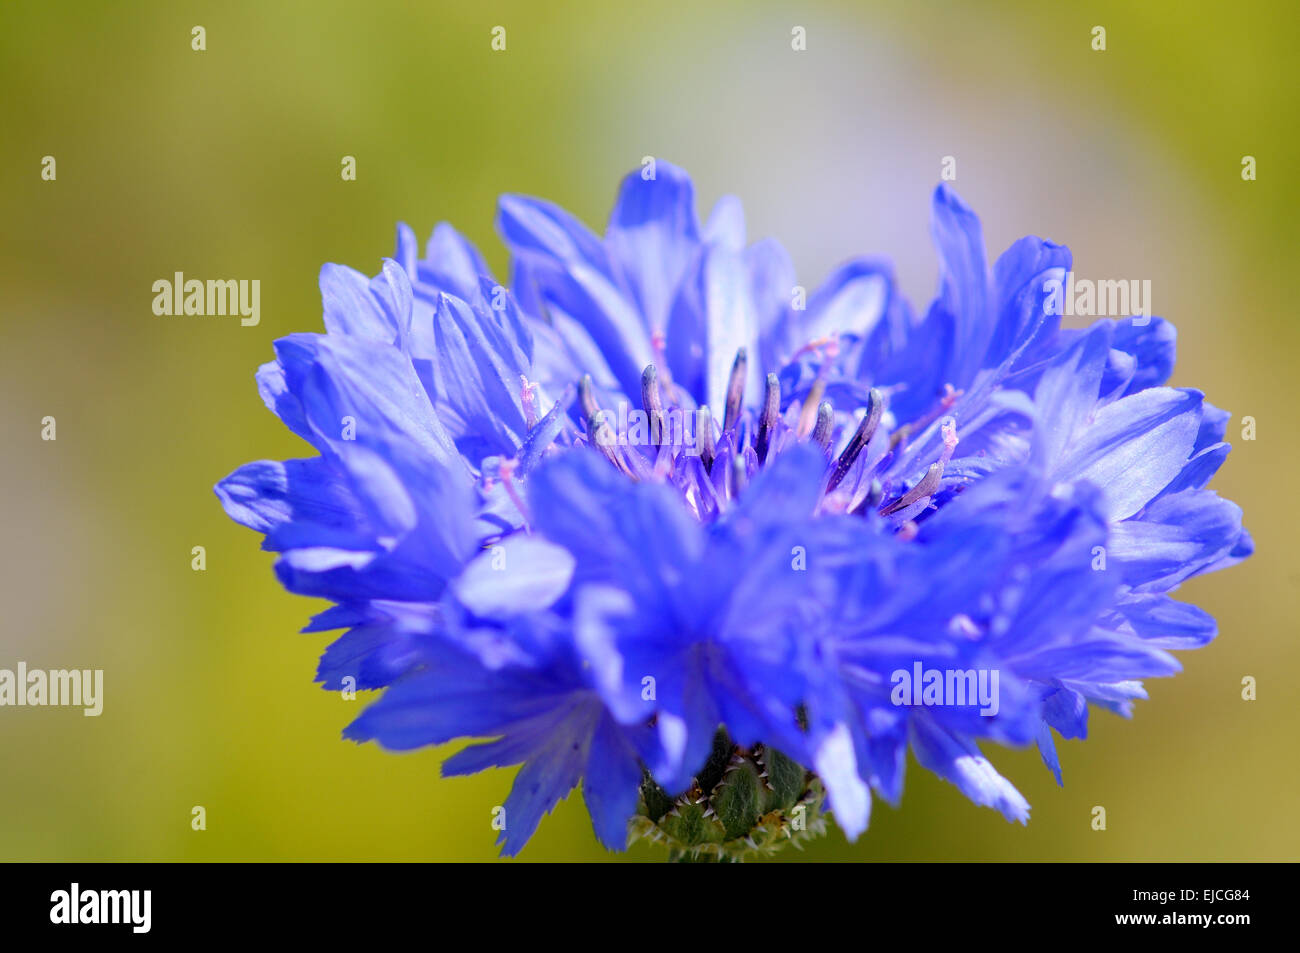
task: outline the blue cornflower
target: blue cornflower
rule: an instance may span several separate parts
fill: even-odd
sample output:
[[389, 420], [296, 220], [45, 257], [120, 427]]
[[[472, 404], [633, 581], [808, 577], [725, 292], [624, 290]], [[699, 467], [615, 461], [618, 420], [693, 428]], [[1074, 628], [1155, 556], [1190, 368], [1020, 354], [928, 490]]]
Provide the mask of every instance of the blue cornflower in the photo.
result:
[[[447, 774], [522, 764], [504, 813], [503, 850], [515, 854], [557, 802], [580, 783], [599, 840], [621, 849], [630, 831], [670, 842], [683, 854], [739, 855], [814, 826], [822, 794], [850, 838], [866, 829], [873, 793], [898, 802], [907, 750], [978, 802], [1024, 822], [1030, 806], [982, 755], [977, 743], [1036, 744], [1060, 781], [1053, 736], [1084, 737], [1090, 704], [1127, 715], [1144, 679], [1177, 671], [1170, 649], [1197, 648], [1216, 634], [1211, 617], [1169, 595], [1185, 578], [1239, 562], [1252, 551], [1238, 508], [1205, 487], [1226, 456], [1226, 416], [1194, 391], [1163, 386], [1174, 364], [1174, 328], [1162, 319], [1103, 320], [1082, 331], [1061, 329], [1049, 290], [1072, 266], [1065, 247], [1034, 237], [1019, 240], [988, 269], [978, 219], [948, 187], [935, 190], [932, 222], [942, 265], [938, 294], [922, 316], [913, 313], [882, 261], [850, 260], [806, 296], [783, 249], [770, 239], [747, 246], [739, 202], [725, 197], [701, 226], [689, 177], [665, 162], [626, 177], [603, 240], [553, 204], [508, 194], [497, 222], [512, 255], [510, 288], [497, 282], [476, 250], [448, 225], [438, 225], [422, 259], [407, 226], [377, 278], [330, 264], [320, 274], [326, 333], [285, 337], [257, 377], [265, 403], [319, 453], [309, 459], [246, 465], [216, 486], [231, 517], [263, 533], [285, 587], [334, 602], [307, 630], [348, 629], [324, 654], [316, 677], [328, 688], [387, 689], [344, 733], [399, 749], [481, 737], [443, 765]], [[986, 674], [996, 696], [942, 700], [901, 689], [900, 672]]]

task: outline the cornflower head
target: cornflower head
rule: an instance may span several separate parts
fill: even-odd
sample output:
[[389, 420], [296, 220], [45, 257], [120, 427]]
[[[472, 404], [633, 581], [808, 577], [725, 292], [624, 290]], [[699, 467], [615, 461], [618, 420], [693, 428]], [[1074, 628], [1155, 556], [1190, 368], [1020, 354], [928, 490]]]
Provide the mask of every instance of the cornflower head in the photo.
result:
[[406, 225], [376, 278], [333, 264], [321, 271], [325, 333], [284, 337], [257, 378], [264, 401], [317, 455], [241, 466], [215, 488], [230, 517], [262, 533], [286, 589], [333, 602], [306, 630], [347, 630], [324, 653], [316, 677], [325, 687], [384, 690], [344, 734], [396, 750], [480, 738], [443, 764], [448, 775], [521, 764], [497, 826], [504, 853], [517, 854], [555, 804], [580, 784], [599, 841], [620, 850], [631, 835], [668, 843], [674, 857], [733, 860], [823, 831], [826, 808], [850, 839], [867, 828], [873, 795], [899, 801], [907, 751], [974, 800], [1023, 823], [1030, 805], [985, 759], [978, 743], [1035, 744], [1060, 782], [1054, 736], [1084, 738], [1092, 706], [1128, 715], [1145, 679], [1179, 670], [1170, 650], [1196, 648], [1215, 636], [1213, 618], [1168, 594], [1189, 577], [1239, 562], [1253, 549], [1238, 508], [1205, 487], [1226, 456], [1226, 415], [1193, 390], [1165, 386], [1174, 363], [1174, 327], [1160, 318], [1103, 319], [1082, 330], [1061, 328], [1053, 294], [1072, 264], [1067, 248], [1034, 236], [1019, 240], [988, 268], [978, 217], [945, 185], [933, 194], [933, 231], [941, 265], [938, 293], [923, 314], [911, 311], [885, 262], [855, 258], [805, 295], [784, 250], [770, 239], [747, 245], [740, 203], [724, 197], [701, 225], [689, 176], [663, 161], [624, 180], [603, 239], [552, 203], [507, 194], [496, 221], [511, 255], [509, 287], [497, 282], [476, 250], [448, 224], [436, 227], [422, 257]]

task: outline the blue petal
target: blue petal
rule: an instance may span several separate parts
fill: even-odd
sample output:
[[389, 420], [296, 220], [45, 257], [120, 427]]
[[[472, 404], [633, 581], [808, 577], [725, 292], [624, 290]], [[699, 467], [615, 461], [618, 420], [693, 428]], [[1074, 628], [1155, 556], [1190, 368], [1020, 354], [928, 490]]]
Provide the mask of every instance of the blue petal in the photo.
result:
[[[469, 736], [503, 735], [511, 724], [526, 724], [559, 708], [566, 714], [574, 701], [564, 690], [565, 684], [525, 669], [513, 668], [489, 671], [472, 655], [443, 644], [430, 651], [433, 656], [428, 666], [397, 681], [344, 730], [344, 737], [356, 741], [374, 741], [391, 750], [407, 750]], [[534, 738], [534, 732], [524, 731], [519, 737]], [[518, 760], [492, 763], [511, 764]]]
[[343, 678], [348, 677], [355, 679], [350, 687], [354, 689], [375, 689], [389, 685], [428, 657], [429, 637], [407, 632], [390, 625], [367, 625], [350, 630], [330, 645], [321, 657], [315, 677], [327, 691], [345, 688]]
[[632, 293], [648, 328], [663, 330], [676, 289], [700, 242], [699, 227], [694, 207], [694, 189], [688, 174], [666, 161], [657, 161], [654, 179], [647, 179], [640, 170], [629, 173], [624, 179], [609, 221], [605, 242], [612, 264]]
[[1203, 418], [1197, 437], [1194, 449], [1198, 452], [1212, 445], [1217, 444], [1223, 441], [1227, 425], [1231, 419], [1231, 414], [1227, 411], [1205, 402], [1203, 406]]
[[746, 404], [756, 404], [762, 394], [761, 385], [764, 375], [759, 365], [758, 326], [752, 295], [749, 288], [749, 273], [742, 254], [721, 246], [714, 246], [705, 250], [684, 283], [681, 294], [673, 304], [667, 336], [667, 358], [673, 381], [686, 390], [698, 405], [707, 405], [719, 418], [725, 405], [728, 384], [737, 352], [744, 347], [749, 355], [745, 388]]
[[1203, 572], [1212, 572], [1231, 567], [1252, 555], [1255, 550], [1255, 546], [1252, 535], [1243, 527], [1234, 544], [1227, 554], [1204, 567]]
[[956, 785], [968, 798], [978, 805], [997, 808], [1008, 821], [1018, 821], [1024, 825], [1028, 821], [1030, 806], [1014, 786], [999, 774], [971, 741], [957, 737], [934, 726], [924, 714], [912, 719], [912, 740], [918, 763]]
[[418, 280], [440, 291], [446, 292], [468, 300], [480, 286], [481, 276], [490, 276], [490, 270], [478, 250], [453, 227], [446, 223], [439, 223], [435, 228], [427, 244], [425, 260], [417, 264], [417, 274]]
[[1131, 317], [1116, 321], [1112, 347], [1135, 356], [1136, 368], [1123, 393], [1125, 396], [1147, 388], [1159, 386], [1165, 383], [1172, 372], [1176, 358], [1176, 329], [1173, 324], [1158, 317], [1142, 319], [1146, 324], [1138, 324], [1138, 318]]
[[608, 717], [600, 719], [593, 734], [583, 780], [583, 795], [597, 838], [610, 850], [623, 850], [626, 846], [629, 819], [636, 813], [639, 787], [642, 780], [642, 770], [637, 752], [625, 735]]
[[485, 618], [503, 618], [516, 613], [544, 610], [554, 604], [567, 589], [572, 577], [575, 561], [566, 549], [531, 536], [515, 533], [471, 561], [452, 585], [457, 598], [476, 615]]
[[948, 185], [942, 184], [935, 189], [933, 201], [932, 235], [941, 260], [940, 283], [937, 305], [956, 319], [957, 337], [952, 354], [948, 381], [959, 388], [968, 384], [982, 364], [994, 331], [994, 320], [989, 301], [989, 279], [981, 226], [977, 216]]
[[279, 372], [287, 391], [275, 394], [276, 408], [289, 403], [288, 417], [303, 427], [303, 435], [322, 450], [336, 449], [354, 437], [345, 437], [345, 416], [355, 420], [355, 442], [375, 450], [390, 461], [421, 461], [446, 467], [461, 467], [460, 457], [433, 409], [409, 359], [397, 347], [360, 339], [295, 333], [276, 342]]
[[1196, 649], [1208, 644], [1217, 635], [1217, 625], [1212, 616], [1193, 605], [1176, 601], [1166, 595], [1134, 596], [1124, 599], [1116, 609], [1138, 637], [1153, 645], [1170, 649]]
[[1035, 433], [1035, 449], [1041, 464], [1049, 469], [1057, 465], [1096, 409], [1106, 360], [1110, 347], [1111, 326], [1107, 323], [1098, 323], [1055, 358], [1038, 383], [1034, 399], [1043, 424]]
[[1157, 499], [1184, 491], [1204, 488], [1226, 460], [1231, 446], [1226, 443], [1217, 443], [1194, 451], [1193, 456], [1189, 459], [1175, 478], [1160, 492]]
[[1043, 719], [1065, 738], [1087, 738], [1088, 707], [1086, 699], [1079, 693], [1058, 683], [1058, 687], [1047, 695], [1043, 701]]
[[952, 354], [957, 346], [959, 319], [949, 311], [936, 303], [909, 336], [906, 344], [884, 366], [877, 369], [875, 383], [888, 384], [893, 390], [889, 399], [889, 410], [900, 425], [909, 423], [929, 411], [943, 394], [945, 384], [955, 382], [949, 372]]
[[736, 196], [728, 195], [719, 199], [711, 212], [703, 232], [703, 240], [709, 243], [722, 245], [736, 251], [740, 251], [744, 248], [746, 237], [745, 217], [741, 201]]
[[792, 296], [797, 282], [793, 263], [785, 249], [774, 239], [763, 239], [744, 251], [744, 255], [760, 338], [760, 359], [762, 368], [778, 368], [789, 358], [791, 344], [785, 337], [787, 319], [792, 303]]
[[489, 340], [485, 323], [461, 299], [444, 296], [440, 298], [434, 317], [436, 359], [430, 363], [429, 391], [434, 395], [438, 412], [447, 418], [462, 452], [473, 454], [471, 461], [477, 465], [484, 456], [495, 454], [513, 456], [525, 431], [520, 392], [520, 373], [508, 363], [509, 356], [501, 353], [504, 342]]
[[369, 278], [350, 268], [335, 264], [326, 264], [321, 269], [319, 282], [323, 305], [325, 327], [328, 333], [375, 339], [391, 344], [397, 336], [397, 328], [371, 292]]
[[800, 345], [816, 339], [839, 334], [849, 334], [864, 338], [870, 334], [882, 319], [892, 294], [892, 272], [887, 264], [872, 260], [854, 260], [841, 265], [810, 295], [804, 312], [795, 314], [799, 316], [795, 344]]
[[557, 308], [581, 325], [594, 341], [626, 394], [639, 394], [640, 374], [653, 359], [649, 331], [637, 306], [626, 297], [615, 276], [604, 246], [572, 216], [550, 203], [509, 194], [501, 198], [497, 223], [508, 246], [523, 262], [540, 303], [547, 309]]
[[391, 259], [384, 259], [381, 273], [370, 281], [369, 288], [382, 309], [389, 324], [396, 329], [396, 340], [405, 351], [412, 321], [413, 293], [408, 274], [399, 263]]
[[1107, 566], [1118, 570], [1124, 582], [1141, 592], [1160, 592], [1169, 590], [1226, 555], [1237, 542], [1241, 531], [1241, 508], [1208, 490], [1187, 490], [1155, 501], [1139, 518], [1121, 522], [1114, 527], [1107, 549]]
[[333, 467], [320, 457], [306, 460], [260, 461], [244, 465], [218, 483], [215, 491], [228, 515], [240, 524], [266, 535], [283, 525], [300, 522], [348, 532], [356, 529], [356, 506]]
[[1037, 746], [1044, 764], [1052, 771], [1058, 785], [1063, 785], [1063, 781], [1060, 764], [1050, 726], [1045, 721], [1040, 724], [1039, 733], [1036, 740]]
[[1059, 325], [1060, 317], [1049, 305], [1050, 295], [1043, 287], [1048, 280], [1063, 281], [1073, 262], [1068, 247], [1033, 236], [1027, 236], [1012, 244], [998, 259], [994, 267], [994, 290], [998, 321], [985, 358], [986, 367], [997, 365], [1019, 350], [1030, 356], [1037, 348], [1037, 343], [1050, 339]]
[[[632, 484], [594, 451], [587, 450], [566, 454], [540, 468], [529, 482], [529, 497], [538, 531], [576, 556], [575, 582], [610, 582], [644, 594], [648, 603], [669, 596], [673, 582], [682, 576], [682, 567], [696, 563], [703, 548], [703, 531], [674, 491], [663, 485]], [[635, 573], [627, 572], [629, 566], [639, 567]]]
[[395, 247], [393, 257], [412, 282], [416, 279], [416, 264], [418, 256], [417, 244], [414, 232], [409, 225], [403, 222], [397, 224]]
[[1120, 520], [1132, 515], [1151, 500], [1179, 474], [1189, 457], [1200, 425], [1201, 395], [1195, 391], [1160, 388], [1150, 388], [1102, 407], [1066, 451], [1055, 472], [1059, 480], [1087, 480], [1104, 490], [1108, 518]]
[[854, 841], [869, 826], [871, 799], [869, 787], [860, 779], [853, 742], [846, 725], [840, 724], [822, 740], [814, 757], [813, 769], [826, 785], [831, 809], [838, 825], [850, 841]]

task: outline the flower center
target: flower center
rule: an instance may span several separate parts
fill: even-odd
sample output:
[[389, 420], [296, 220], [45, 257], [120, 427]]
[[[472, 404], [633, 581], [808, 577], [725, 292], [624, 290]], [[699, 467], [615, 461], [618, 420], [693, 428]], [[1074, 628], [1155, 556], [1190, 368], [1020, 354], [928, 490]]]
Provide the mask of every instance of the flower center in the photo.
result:
[[[625, 409], [613, 423], [611, 414], [599, 406], [591, 376], [585, 375], [577, 385], [587, 441], [629, 479], [669, 481], [683, 489], [701, 519], [711, 519], [742, 492], [756, 471], [793, 443], [810, 442], [823, 450], [828, 463], [820, 505], [823, 512], [868, 515], [873, 512], [892, 521], [905, 536], [915, 531], [914, 520], [935, 505], [945, 469], [958, 442], [955, 421], [950, 418], [942, 422], [943, 448], [939, 456], [915, 482], [907, 484], [909, 474], [890, 472], [910, 436], [927, 428], [956, 402], [961, 393], [950, 388], [927, 416], [890, 432], [881, 428], [888, 407], [884, 390], [872, 387], [852, 433], [838, 454], [833, 456], [836, 421], [835, 408], [825, 396], [828, 371], [838, 343], [829, 340], [812, 342], [800, 351], [819, 350], [826, 356], [797, 412], [782, 406], [780, 379], [776, 373], [767, 373], [759, 407], [751, 412], [743, 408], [750, 356], [742, 346], [735, 355], [726, 388], [722, 420], [719, 424], [707, 404], [691, 410], [679, 398], [679, 390], [653, 363], [646, 366], [641, 377], [641, 406], [631, 427]], [[690, 463], [691, 456], [699, 459], [699, 467]], [[688, 421], [694, 417], [694, 434]], [[725, 457], [725, 468], [716, 466]]]

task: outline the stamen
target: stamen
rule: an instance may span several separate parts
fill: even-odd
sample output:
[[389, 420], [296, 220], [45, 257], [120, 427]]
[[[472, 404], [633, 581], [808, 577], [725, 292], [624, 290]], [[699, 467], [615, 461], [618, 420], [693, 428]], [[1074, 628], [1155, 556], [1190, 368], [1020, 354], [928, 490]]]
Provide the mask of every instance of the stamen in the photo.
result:
[[538, 385], [529, 381], [526, 376], [521, 374], [520, 379], [521, 389], [520, 396], [526, 427], [531, 430], [537, 424], [537, 407], [536, 398]]
[[745, 379], [747, 375], [747, 351], [746, 347], [740, 347], [736, 354], [728, 383], [724, 413], [723, 432], [732, 431], [738, 422], [744, 393]]
[[818, 406], [817, 419], [811, 435], [811, 440], [821, 447], [824, 452], [829, 453], [834, 420], [833, 408], [829, 401], [824, 401]]
[[882, 515], [891, 515], [917, 502], [923, 498], [933, 495], [938, 488], [946, 465], [950, 460], [958, 442], [955, 421], [950, 418], [943, 422], [941, 429], [944, 442], [944, 448], [938, 461], [930, 466], [920, 481], [909, 491], [896, 501], [880, 511]]
[[768, 373], [766, 380], [764, 403], [759, 422], [755, 448], [760, 463], [765, 462], [769, 449], [772, 436], [772, 430], [778, 419], [780, 411], [780, 390], [779, 381], [776, 374]]
[[656, 364], [648, 364], [643, 372], [641, 382], [643, 408], [649, 417], [651, 440], [651, 445], [659, 445], [663, 439], [664, 416], [657, 378]]
[[503, 488], [511, 500], [515, 504], [523, 519], [523, 528], [525, 532], [531, 532], [529, 526], [531, 520], [530, 511], [520, 495], [512, 477], [513, 472], [517, 465], [517, 461], [513, 460], [502, 461], [499, 467], [499, 471]]
[[944, 444], [944, 448], [940, 457], [940, 464], [945, 466], [950, 460], [959, 441], [956, 429], [956, 420], [950, 417], [941, 424], [941, 431]]
[[926, 428], [940, 415], [952, 407], [965, 392], [954, 388], [949, 382], [944, 385], [945, 392], [939, 403], [930, 411], [917, 420], [898, 429], [891, 435], [890, 446], [891, 450], [915, 433], [921, 432]]
[[589, 421], [597, 415], [600, 409], [595, 399], [591, 375], [583, 375], [579, 382], [579, 397], [584, 416]]
[[705, 404], [697, 410], [696, 423], [696, 441], [699, 447], [699, 455], [706, 472], [710, 472], [715, 458], [715, 448], [713, 428], [713, 420], [710, 408]]
[[630, 477], [635, 476], [617, 450], [617, 434], [605, 419], [605, 414], [596, 401], [590, 375], [584, 375], [579, 382], [579, 398], [586, 420], [590, 442], [621, 472]]
[[872, 388], [869, 393], [869, 405], [853, 436], [837, 461], [828, 482], [826, 492], [830, 493], [840, 484], [865, 446], [870, 442], [883, 414], [883, 397], [878, 389]]
[[825, 382], [824, 375], [819, 371], [818, 375], [811, 387], [803, 403], [798, 421], [796, 432], [800, 439], [804, 438], [813, 430], [820, 412], [821, 400], [825, 390]]
[[910, 490], [897, 500], [879, 512], [883, 515], [890, 515], [901, 510], [925, 497], [932, 495], [938, 488], [943, 472], [943, 464], [936, 463], [931, 465], [920, 481]]
[[681, 397], [673, 380], [666, 353], [666, 333], [661, 329], [654, 329], [651, 334], [651, 347], [655, 366], [663, 369], [657, 372], [659, 383], [667, 402], [671, 405], [678, 406], [682, 404]]
[[517, 457], [521, 474], [526, 476], [536, 465], [567, 423], [565, 413], [574, 396], [574, 386], [569, 385], [538, 425], [532, 428], [520, 448]]

